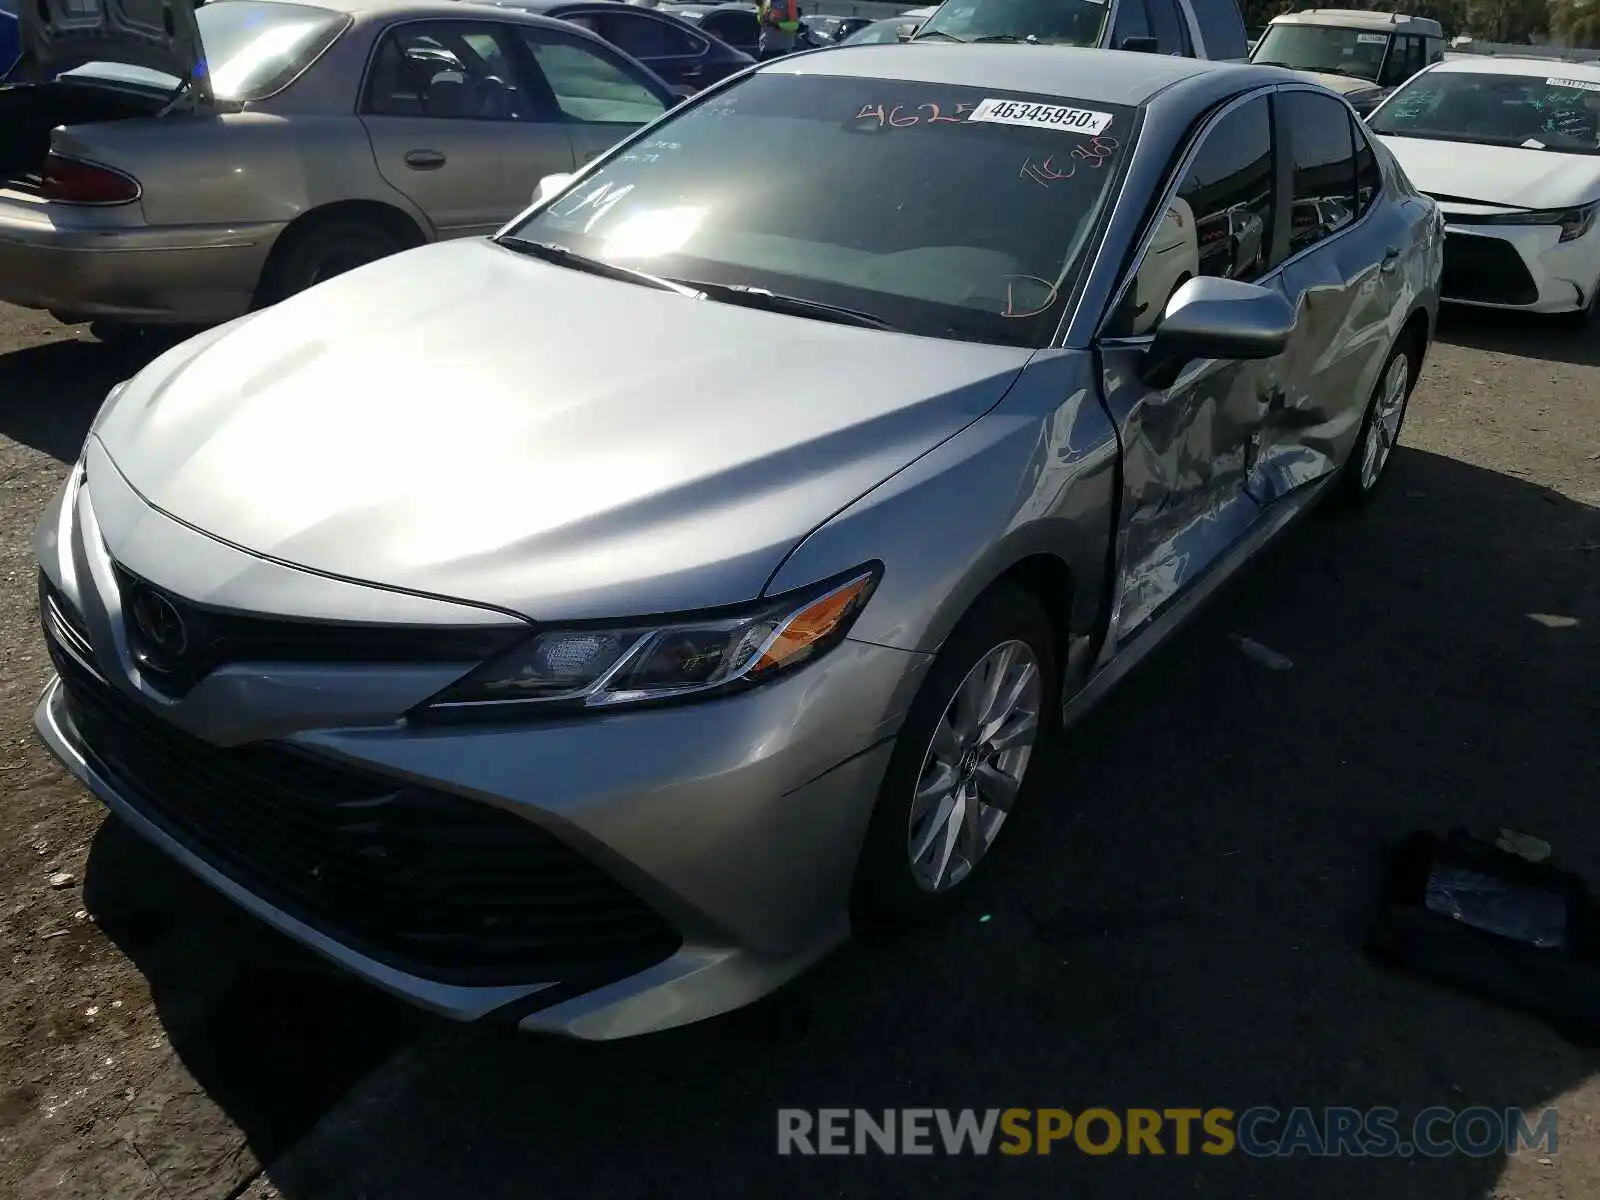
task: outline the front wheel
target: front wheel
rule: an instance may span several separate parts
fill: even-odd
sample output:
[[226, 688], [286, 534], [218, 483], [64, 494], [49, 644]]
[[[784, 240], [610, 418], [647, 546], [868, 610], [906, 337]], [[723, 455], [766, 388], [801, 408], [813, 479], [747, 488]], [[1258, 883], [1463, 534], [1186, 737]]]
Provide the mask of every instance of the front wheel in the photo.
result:
[[1370, 500], [1383, 480], [1399, 437], [1418, 370], [1414, 351], [1408, 343], [1395, 348], [1385, 364], [1367, 408], [1355, 446], [1330, 497], [1331, 506], [1338, 510], [1349, 510], [1365, 504]]
[[982, 597], [947, 640], [914, 703], [892, 753], [857, 869], [852, 904], [856, 921], [865, 924], [899, 923], [935, 913], [958, 901], [984, 866], [1009, 818], [1035, 791], [1040, 753], [1051, 740], [1058, 723], [1056, 652], [1050, 624], [1038, 601], [1024, 591], [1002, 584]]

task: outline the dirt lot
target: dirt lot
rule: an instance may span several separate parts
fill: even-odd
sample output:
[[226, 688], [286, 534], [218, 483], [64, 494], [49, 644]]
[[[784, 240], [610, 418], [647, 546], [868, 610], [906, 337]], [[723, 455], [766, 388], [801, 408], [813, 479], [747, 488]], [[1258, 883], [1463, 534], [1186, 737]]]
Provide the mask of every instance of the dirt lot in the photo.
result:
[[[1035, 813], [1004, 878], [954, 923], [887, 945], [855, 946], [770, 1002], [731, 1019], [624, 1046], [550, 1045], [439, 1025], [334, 977], [218, 900], [118, 829], [34, 745], [27, 721], [47, 668], [36, 630], [30, 535], [105, 390], [140, 361], [45, 319], [0, 307], [0, 1061], [0, 1195], [163, 1198], [452, 1196], [790, 1194], [1062, 1194], [1335, 1197], [1552, 1200], [1600, 1195], [1600, 1059], [1503, 1010], [1369, 966], [1355, 948], [1382, 840], [1416, 827], [1528, 828], [1552, 840], [1563, 863], [1600, 878], [1600, 339], [1493, 321], [1449, 321], [1417, 394], [1387, 498], [1362, 519], [1308, 524], [1077, 736], [1053, 806]], [[1553, 1157], [1335, 1162], [1109, 1158], [777, 1160], [775, 1107], [1392, 1105], [1409, 1114], [1432, 1104], [1561, 1108], [1561, 1148]], [[1228, 642], [1238, 632], [1291, 658], [1292, 670], [1267, 671]]]

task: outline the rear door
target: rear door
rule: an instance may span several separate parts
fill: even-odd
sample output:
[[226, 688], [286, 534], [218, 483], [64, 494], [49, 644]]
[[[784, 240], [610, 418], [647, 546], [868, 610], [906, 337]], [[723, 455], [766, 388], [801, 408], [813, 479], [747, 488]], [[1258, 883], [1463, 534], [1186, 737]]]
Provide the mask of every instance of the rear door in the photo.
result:
[[571, 143], [577, 166], [582, 166], [643, 125], [665, 114], [678, 100], [659, 79], [597, 39], [544, 26], [522, 26], [517, 29], [518, 40], [538, 70]]
[[383, 33], [371, 61], [362, 94], [361, 115], [380, 171], [389, 184], [412, 200], [429, 218], [441, 239], [490, 234], [528, 205], [540, 177], [573, 170], [574, 150], [565, 126], [540, 80], [523, 65], [515, 25], [488, 20], [438, 19], [401, 23]]
[[1300, 315], [1278, 375], [1248, 484], [1251, 494], [1264, 505], [1334, 470], [1352, 444], [1376, 375], [1396, 335], [1399, 280], [1395, 272], [1405, 236], [1402, 217], [1383, 198], [1368, 143], [1342, 101], [1319, 91], [1290, 89], [1274, 96], [1277, 139], [1288, 155], [1291, 193], [1289, 257], [1283, 269], [1284, 291]]

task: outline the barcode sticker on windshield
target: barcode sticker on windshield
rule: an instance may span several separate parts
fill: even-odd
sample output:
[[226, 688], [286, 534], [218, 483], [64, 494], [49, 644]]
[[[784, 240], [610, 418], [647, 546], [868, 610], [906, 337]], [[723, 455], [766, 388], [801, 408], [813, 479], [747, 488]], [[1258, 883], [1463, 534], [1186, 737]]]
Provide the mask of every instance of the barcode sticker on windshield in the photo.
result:
[[1357, 43], [1365, 45], [1385, 45], [1388, 41], [1388, 35], [1384, 34], [1371, 34], [1363, 33], [1357, 35]]
[[1090, 136], [1097, 136], [1103, 133], [1113, 120], [1112, 114], [1057, 105], [1022, 102], [996, 98], [986, 98], [979, 103], [966, 120], [973, 122], [984, 122], [1054, 129]]
[[1547, 78], [1545, 82], [1549, 86], [1576, 89], [1596, 92], [1600, 92], [1600, 82], [1566, 78]]

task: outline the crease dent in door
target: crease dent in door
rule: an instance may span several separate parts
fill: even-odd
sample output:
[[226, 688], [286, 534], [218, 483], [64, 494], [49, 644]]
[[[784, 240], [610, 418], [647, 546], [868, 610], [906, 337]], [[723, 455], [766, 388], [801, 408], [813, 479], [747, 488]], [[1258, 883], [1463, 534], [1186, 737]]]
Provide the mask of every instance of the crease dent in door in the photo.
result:
[[1114, 603], [1119, 641], [1133, 635], [1181, 593], [1258, 522], [1262, 510], [1243, 488], [1260, 411], [1261, 369], [1257, 363], [1208, 361], [1188, 367], [1167, 391], [1151, 390], [1136, 375], [1141, 350], [1121, 349], [1106, 352], [1103, 382], [1109, 411], [1117, 425], [1123, 456], [1122, 517], [1117, 535], [1119, 575]]

